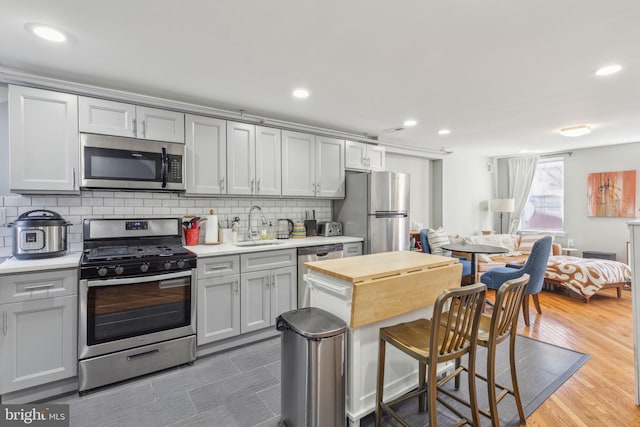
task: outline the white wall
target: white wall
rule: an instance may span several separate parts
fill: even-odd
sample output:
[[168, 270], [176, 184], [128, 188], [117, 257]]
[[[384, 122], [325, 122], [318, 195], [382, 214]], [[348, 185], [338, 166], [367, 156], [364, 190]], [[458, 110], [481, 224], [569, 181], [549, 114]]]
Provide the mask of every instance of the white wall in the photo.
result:
[[480, 234], [481, 230], [493, 228], [493, 214], [488, 211], [488, 202], [492, 197], [492, 191], [494, 180], [494, 172], [489, 172], [487, 166], [491, 160], [486, 156], [470, 152], [455, 152], [443, 158], [443, 226], [448, 234], [460, 234], [469, 235]]
[[[638, 170], [640, 166], [640, 143], [634, 143], [573, 151], [572, 156], [565, 156], [565, 225], [566, 237], [574, 240], [574, 246], [582, 250], [589, 250], [611, 252], [616, 252], [618, 261], [627, 262], [626, 243], [630, 239], [627, 224], [632, 218], [594, 217], [587, 216], [587, 177], [588, 173], [629, 170]], [[564, 245], [566, 241], [560, 241]], [[582, 255], [581, 250], [578, 255]]]
[[430, 180], [431, 160], [426, 158], [412, 156], [396, 153], [387, 152], [385, 160], [385, 169], [388, 171], [406, 173], [410, 175], [410, 220], [421, 223], [426, 227], [430, 225], [430, 219], [431, 187]]

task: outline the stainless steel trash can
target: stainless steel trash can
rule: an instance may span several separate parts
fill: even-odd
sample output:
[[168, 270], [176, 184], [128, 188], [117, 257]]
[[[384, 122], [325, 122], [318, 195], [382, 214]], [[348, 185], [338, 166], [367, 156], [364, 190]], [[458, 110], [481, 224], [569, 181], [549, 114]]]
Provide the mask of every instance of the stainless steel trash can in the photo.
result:
[[345, 358], [344, 354], [346, 323], [327, 311], [313, 307], [308, 307], [284, 313], [277, 318], [277, 328], [281, 333], [281, 417], [280, 426], [295, 427], [317, 427], [344, 426], [346, 418], [345, 409]]

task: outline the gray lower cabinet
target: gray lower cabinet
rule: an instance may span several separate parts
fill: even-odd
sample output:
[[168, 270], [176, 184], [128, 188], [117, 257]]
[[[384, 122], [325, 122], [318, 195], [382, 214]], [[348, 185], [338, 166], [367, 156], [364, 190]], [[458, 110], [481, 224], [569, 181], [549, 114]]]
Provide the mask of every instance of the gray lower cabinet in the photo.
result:
[[280, 314], [296, 307], [297, 289], [297, 251], [292, 249], [248, 253], [241, 255], [241, 333], [254, 331], [275, 325], [275, 318]]
[[198, 280], [198, 301], [197, 324], [197, 342], [200, 345], [240, 334], [240, 275], [231, 275], [218, 278], [202, 279]]
[[197, 344], [202, 345], [269, 327], [275, 324], [275, 318], [278, 314], [295, 308], [297, 287], [297, 261], [295, 248], [285, 250], [263, 251], [246, 254], [203, 258], [198, 260]]
[[197, 302], [197, 344], [201, 345], [227, 338], [240, 334], [240, 273], [239, 264], [241, 258], [237, 255], [205, 258], [198, 261]]
[[77, 290], [78, 282], [77, 269], [68, 269], [33, 273], [13, 274], [0, 276], [0, 316], [2, 332], [0, 334], [0, 395], [76, 376], [77, 372]]
[[249, 332], [275, 325], [275, 318], [280, 314], [295, 308], [296, 300], [297, 267], [284, 267], [275, 269], [245, 273], [241, 274], [241, 333]]

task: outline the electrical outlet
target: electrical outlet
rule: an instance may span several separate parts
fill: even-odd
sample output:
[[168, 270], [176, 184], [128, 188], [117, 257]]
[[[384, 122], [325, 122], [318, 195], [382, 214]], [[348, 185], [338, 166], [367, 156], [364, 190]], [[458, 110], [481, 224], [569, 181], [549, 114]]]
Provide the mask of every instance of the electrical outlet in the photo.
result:
[[6, 226], [7, 222], [7, 212], [6, 208], [2, 207], [0, 207], [0, 227], [2, 227]]
[[572, 239], [567, 239], [567, 246], [569, 247], [573, 247], [574, 243], [574, 240]]

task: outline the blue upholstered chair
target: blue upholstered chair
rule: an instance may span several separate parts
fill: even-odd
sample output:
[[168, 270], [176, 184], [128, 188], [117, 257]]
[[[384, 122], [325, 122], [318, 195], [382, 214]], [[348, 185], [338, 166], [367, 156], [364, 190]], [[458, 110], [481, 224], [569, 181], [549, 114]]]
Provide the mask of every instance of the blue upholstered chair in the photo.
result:
[[[462, 278], [469, 276], [469, 283], [473, 283], [470, 276], [471, 274], [471, 262], [463, 257], [452, 255], [457, 258], [458, 258], [462, 266]], [[422, 248], [423, 253], [432, 253], [428, 242], [427, 233], [427, 229], [422, 229], [420, 232], [420, 237]]]
[[508, 280], [518, 278], [525, 274], [529, 274], [530, 278], [529, 282], [525, 291], [525, 296], [522, 303], [524, 319], [526, 326], [530, 326], [529, 311], [529, 295], [532, 295], [537, 312], [541, 314], [541, 310], [538, 295], [542, 288], [544, 281], [544, 276], [549, 257], [551, 252], [552, 238], [546, 235], [535, 242], [526, 263], [521, 266], [508, 264], [504, 267], [500, 267], [494, 268], [488, 271], [481, 276], [481, 282], [487, 285], [488, 288], [496, 290], [500, 288], [504, 282]]

